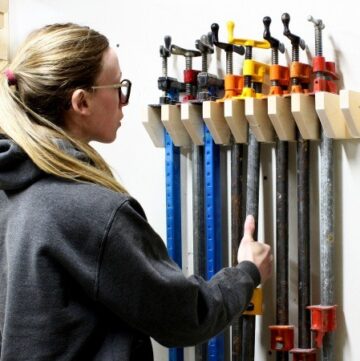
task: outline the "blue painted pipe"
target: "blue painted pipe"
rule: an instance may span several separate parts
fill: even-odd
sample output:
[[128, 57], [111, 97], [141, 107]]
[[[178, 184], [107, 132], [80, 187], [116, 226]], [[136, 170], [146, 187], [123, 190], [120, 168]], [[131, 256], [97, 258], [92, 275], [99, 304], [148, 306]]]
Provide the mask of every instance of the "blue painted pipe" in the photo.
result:
[[[181, 226], [181, 193], [180, 170], [180, 148], [175, 146], [172, 141], [170, 136], [166, 130], [164, 130], [165, 144], [165, 161], [166, 183], [166, 213], [167, 235], [167, 246], [169, 255], [179, 266], [181, 269], [182, 265]], [[173, 348], [169, 350], [169, 361], [183, 361], [184, 357], [182, 348]]]
[[[214, 143], [208, 128], [204, 124], [204, 145], [205, 177], [205, 225], [207, 261], [206, 265], [207, 279], [209, 279], [222, 268], [221, 215], [220, 162], [220, 147]], [[224, 335], [221, 334], [209, 340], [208, 345], [208, 361], [224, 361]]]

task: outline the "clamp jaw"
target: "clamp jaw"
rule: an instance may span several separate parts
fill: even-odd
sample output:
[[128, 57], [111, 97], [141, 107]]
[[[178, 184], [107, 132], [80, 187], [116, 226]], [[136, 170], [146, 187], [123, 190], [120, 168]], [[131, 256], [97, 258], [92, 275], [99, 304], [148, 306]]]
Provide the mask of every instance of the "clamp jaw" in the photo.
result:
[[197, 88], [197, 76], [199, 71], [192, 69], [192, 59], [201, 55], [200, 51], [195, 50], [191, 50], [185, 49], [173, 44], [170, 49], [171, 54], [177, 55], [184, 56], [186, 61], [186, 68], [184, 71], [184, 81], [186, 94], [181, 101], [186, 102], [190, 100], [195, 99], [195, 96]]
[[295, 348], [291, 350], [290, 351], [290, 352], [293, 356], [293, 361], [316, 361], [316, 349], [312, 348], [306, 349]]
[[242, 99], [249, 97], [262, 98], [263, 94], [259, 91], [258, 91], [264, 81], [265, 77], [269, 72], [270, 67], [266, 64], [252, 60], [252, 48], [260, 48], [269, 49], [271, 44], [267, 41], [261, 41], [249, 39], [234, 38], [234, 29], [235, 25], [233, 21], [229, 21], [227, 24], [228, 34], [228, 40], [230, 44], [241, 45], [245, 47], [245, 59], [243, 65], [244, 87], [240, 96], [236, 97]]
[[287, 352], [294, 348], [294, 326], [290, 325], [271, 325], [273, 326], [269, 326], [269, 327], [271, 334], [271, 349], [278, 352]]
[[320, 305], [314, 305], [306, 307], [311, 311], [311, 329], [315, 335], [315, 343], [316, 347], [321, 348], [322, 346], [324, 334], [330, 332], [335, 331], [337, 326], [336, 317], [336, 311], [337, 305], [328, 306]]
[[259, 288], [255, 288], [251, 299], [247, 307], [243, 313], [241, 314], [246, 315], [253, 315], [253, 316], [257, 315], [261, 315], [263, 314], [263, 310], [262, 306], [263, 302], [263, 294], [262, 289], [258, 287]]
[[263, 38], [269, 42], [272, 50], [272, 64], [270, 67], [270, 79], [271, 85], [269, 95], [282, 95], [288, 93], [288, 88], [290, 83], [290, 79], [289, 68], [278, 64], [278, 52], [284, 53], [285, 49], [284, 44], [279, 41], [271, 36], [270, 31], [271, 18], [267, 16], [263, 18], [263, 22], [265, 27]]

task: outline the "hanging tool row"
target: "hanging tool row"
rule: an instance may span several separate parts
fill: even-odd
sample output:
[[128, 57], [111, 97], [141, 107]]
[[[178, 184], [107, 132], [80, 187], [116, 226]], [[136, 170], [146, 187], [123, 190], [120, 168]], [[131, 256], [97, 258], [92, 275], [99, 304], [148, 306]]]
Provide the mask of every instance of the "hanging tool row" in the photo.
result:
[[[265, 28], [263, 41], [247, 39], [234, 38], [234, 22], [228, 22], [228, 43], [220, 42], [218, 38], [219, 25], [213, 23], [211, 35], [205, 35], [195, 42], [197, 50], [185, 49], [171, 43], [170, 37], [166, 38], [163, 55], [163, 61], [172, 55], [182, 56], [186, 59], [183, 81], [164, 75], [158, 79], [158, 87], [167, 95], [160, 99], [160, 104], [174, 104], [178, 102], [213, 100], [222, 104], [207, 104], [204, 112], [209, 118], [210, 130], [218, 135], [214, 138], [217, 144], [229, 144], [231, 131], [237, 143], [247, 143], [246, 125], [248, 121], [258, 142], [275, 142], [277, 138], [286, 141], [296, 141], [296, 125], [303, 138], [309, 140], [320, 139], [319, 119], [327, 137], [336, 139], [360, 138], [359, 93], [342, 89], [337, 95], [335, 64], [326, 60], [322, 55], [322, 46], [314, 57], [312, 66], [299, 62], [299, 51], [306, 48], [304, 40], [289, 31], [290, 16], [285, 13], [282, 17], [285, 35], [292, 43], [292, 59], [290, 65], [286, 67], [278, 64], [279, 53], [286, 51], [284, 45], [270, 35], [270, 17], [263, 18]], [[226, 51], [226, 74], [223, 80], [206, 71], [208, 55], [214, 52], [214, 46]], [[272, 49], [272, 61], [270, 65], [255, 61], [252, 56], [253, 48]], [[232, 74], [233, 53], [244, 55], [242, 75]], [[311, 19], [315, 27], [315, 37], [320, 39], [324, 24], [319, 20]], [[202, 71], [193, 69], [193, 58], [202, 56]], [[180, 134], [174, 138], [175, 144], [180, 145], [185, 141]], [[266, 95], [259, 88], [270, 88]], [[216, 123], [211, 119], [221, 117]], [[245, 102], [233, 102], [243, 98]], [[276, 98], [272, 95], [284, 95]], [[234, 100], [229, 103], [224, 100]], [[223, 93], [220, 99], [216, 99]]]
[[[337, 92], [335, 64], [324, 59], [322, 52], [322, 21], [309, 17], [315, 28], [315, 53], [312, 66], [299, 62], [299, 51], [305, 49], [305, 42], [289, 30], [290, 17], [286, 12], [281, 17], [284, 27], [284, 35], [291, 41], [292, 57], [290, 67], [279, 66], [279, 52], [284, 53], [286, 47], [270, 34], [271, 18], [264, 17], [264, 40], [234, 38], [234, 22], [228, 22], [228, 43], [220, 42], [218, 37], [219, 27], [216, 23], [211, 26], [211, 32], [195, 42], [196, 50], [185, 49], [171, 43], [171, 38], [167, 36], [159, 51], [163, 62], [162, 75], [158, 80], [158, 88], [163, 92], [158, 104], [148, 106], [148, 119], [144, 124], [155, 145], [166, 149], [167, 242], [170, 254], [181, 267], [181, 219], [180, 148], [192, 150], [192, 199], [194, 258], [194, 272], [209, 280], [222, 266], [222, 221], [226, 218], [221, 213], [221, 190], [225, 179], [220, 173], [222, 145], [229, 145], [231, 152], [231, 225], [232, 265], [237, 264], [236, 256], [242, 233], [241, 227], [246, 215], [251, 214], [258, 220], [260, 160], [261, 142], [276, 143], [276, 218], [276, 240], [277, 296], [276, 325], [270, 327], [271, 349], [276, 351], [277, 360], [287, 361], [291, 352], [295, 361], [316, 360], [316, 347], [322, 350], [322, 360], [333, 361], [333, 332], [336, 327], [336, 310], [332, 270], [334, 229], [333, 210], [333, 162], [332, 139], [360, 137], [359, 96], [354, 92]], [[298, 273], [299, 291], [298, 348], [294, 346], [294, 325], [289, 325], [288, 308], [288, 141], [297, 141]], [[311, 305], [310, 288], [310, 226], [309, 171], [310, 165], [309, 140], [321, 139], [321, 222], [320, 227], [321, 286], [321, 305]], [[262, 315], [262, 288], [257, 288], [247, 309], [232, 325], [232, 361], [254, 361], [255, 315]], [[224, 361], [224, 335], [219, 335], [205, 344], [196, 347], [196, 360]], [[208, 71], [208, 56], [214, 52], [214, 46], [226, 52], [226, 74], [223, 80]], [[182, 81], [168, 76], [167, 60], [172, 55], [185, 57], [185, 69]], [[252, 48], [272, 49], [271, 66], [253, 60]], [[233, 53], [245, 56], [241, 75], [233, 74]], [[182, 349], [171, 349], [169, 361], [183, 361]], [[193, 58], [202, 56], [202, 71], [193, 69]], [[315, 348], [312, 347], [310, 329], [314, 332]], [[269, 89], [266, 96], [263, 90], [266, 85]]]

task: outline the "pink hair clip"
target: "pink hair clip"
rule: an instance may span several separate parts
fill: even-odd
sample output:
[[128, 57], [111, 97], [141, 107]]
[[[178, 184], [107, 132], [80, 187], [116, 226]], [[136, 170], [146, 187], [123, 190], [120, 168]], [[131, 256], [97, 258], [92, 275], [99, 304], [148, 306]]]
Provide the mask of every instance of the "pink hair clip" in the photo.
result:
[[8, 84], [9, 86], [14, 85], [18, 84], [17, 83], [17, 81], [14, 73], [11, 69], [7, 68], [4, 72], [4, 73], [6, 76], [8, 80]]

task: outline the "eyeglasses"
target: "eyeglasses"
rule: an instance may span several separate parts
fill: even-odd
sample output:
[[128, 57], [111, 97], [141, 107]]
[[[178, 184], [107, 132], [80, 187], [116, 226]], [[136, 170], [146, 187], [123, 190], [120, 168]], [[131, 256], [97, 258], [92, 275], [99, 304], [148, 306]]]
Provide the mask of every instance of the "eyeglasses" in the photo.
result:
[[104, 85], [92, 86], [91, 89], [104, 89], [111, 88], [118, 89], [120, 102], [123, 106], [124, 105], [128, 104], [130, 96], [132, 84], [130, 80], [126, 79], [125, 79], [120, 82], [120, 83], [109, 85]]

